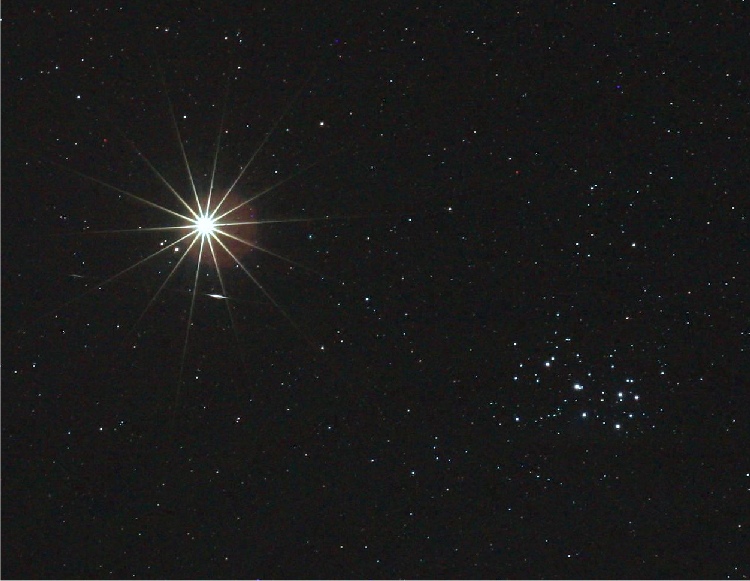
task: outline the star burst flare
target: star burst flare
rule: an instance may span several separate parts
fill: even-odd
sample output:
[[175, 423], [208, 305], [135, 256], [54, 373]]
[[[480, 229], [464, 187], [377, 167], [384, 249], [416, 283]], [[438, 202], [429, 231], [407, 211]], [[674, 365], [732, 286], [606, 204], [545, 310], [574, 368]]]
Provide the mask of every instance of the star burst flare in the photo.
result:
[[[252, 203], [307, 171], [322, 160], [312, 162], [273, 184], [244, 198], [234, 191], [244, 175], [301, 93], [304, 83], [276, 119], [257, 147], [226, 190], [217, 189], [214, 185], [223, 129], [223, 114], [216, 141], [209, 185], [204, 193], [197, 188], [173, 107], [165, 87], [172, 125], [190, 186], [187, 192], [180, 193], [134, 142], [118, 129], [120, 134], [150, 171], [173, 196], [179, 207], [177, 210], [92, 176], [53, 161], [53, 164], [107, 189], [171, 218], [170, 225], [114, 230], [85, 230], [90, 234], [107, 234], [137, 232], [160, 232], [177, 234], [172, 241], [164, 240], [155, 251], [106, 279], [95, 283], [80, 295], [65, 303], [61, 308], [95, 291], [99, 290], [171, 250], [177, 257], [135, 322], [125, 339], [133, 333], [182, 265], [189, 261], [195, 264], [195, 268], [181, 357], [175, 408], [179, 402], [196, 302], [198, 294], [225, 301], [232, 328], [237, 333], [230, 297], [223, 273], [230, 269], [242, 271], [261, 294], [296, 329], [306, 342], [318, 349], [324, 348], [311, 340], [274, 296], [265, 287], [245, 263], [245, 257], [256, 251], [322, 276], [316, 271], [258, 244], [258, 227], [264, 223], [305, 222], [336, 219], [328, 216], [322, 218], [296, 217], [260, 220]], [[222, 293], [213, 292], [198, 293], [203, 268], [213, 271]]]

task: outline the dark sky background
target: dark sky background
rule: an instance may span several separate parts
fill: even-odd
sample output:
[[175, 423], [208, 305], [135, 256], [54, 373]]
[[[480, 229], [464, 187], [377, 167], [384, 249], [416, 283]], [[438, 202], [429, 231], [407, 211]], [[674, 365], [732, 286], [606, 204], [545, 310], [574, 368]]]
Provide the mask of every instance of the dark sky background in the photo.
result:
[[[3, 10], [2, 318], [2, 573], [4, 577], [480, 577], [748, 577], [748, 306], [747, 302], [749, 85], [743, 41], [748, 23], [731, 3], [535, 3], [196, 2], [190, 7], [104, 3], [12, 3]], [[244, 265], [263, 290], [238, 266], [213, 273], [188, 259], [167, 279], [185, 247], [170, 248], [98, 289], [98, 285], [175, 240], [175, 231], [100, 232], [177, 225], [181, 220], [131, 197], [183, 211], [149, 163], [186, 199], [193, 199], [170, 107], [199, 191], [207, 189], [221, 125], [216, 187], [227, 189], [252, 158], [234, 193], [250, 199], [261, 224]]]

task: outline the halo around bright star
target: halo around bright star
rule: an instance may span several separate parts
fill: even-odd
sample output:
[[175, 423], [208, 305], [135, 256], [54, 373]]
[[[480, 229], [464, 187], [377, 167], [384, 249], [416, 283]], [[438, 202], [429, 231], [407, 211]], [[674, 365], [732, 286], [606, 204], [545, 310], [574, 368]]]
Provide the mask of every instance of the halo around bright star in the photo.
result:
[[215, 223], [213, 219], [208, 215], [204, 215], [199, 217], [195, 222], [197, 232], [204, 236], [209, 236], [215, 232]]

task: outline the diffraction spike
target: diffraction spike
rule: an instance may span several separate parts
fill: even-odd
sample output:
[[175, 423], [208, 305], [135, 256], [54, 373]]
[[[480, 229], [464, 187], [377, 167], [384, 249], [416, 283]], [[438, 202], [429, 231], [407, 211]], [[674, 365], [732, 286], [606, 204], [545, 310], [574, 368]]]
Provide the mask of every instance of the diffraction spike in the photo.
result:
[[51, 163], [84, 179], [178, 220], [180, 224], [152, 227], [100, 230], [87, 230], [86, 234], [123, 234], [139, 232], [177, 232], [176, 239], [106, 279], [96, 283], [60, 307], [56, 311], [79, 300], [97, 289], [101, 289], [178, 246], [181, 242], [188, 242], [175, 264], [171, 267], [123, 340], [132, 335], [189, 256], [195, 258], [196, 267], [181, 352], [177, 387], [174, 404], [175, 414], [179, 407], [202, 269], [204, 262], [216, 275], [222, 294], [213, 296], [222, 298], [225, 302], [230, 323], [237, 340], [239, 336], [222, 269], [231, 266], [237, 266], [255, 287], [310, 345], [315, 346], [289, 313], [242, 261], [242, 255], [251, 248], [274, 258], [321, 275], [314, 270], [256, 243], [254, 233], [256, 228], [267, 223], [311, 222], [312, 218], [286, 218], [266, 220], [257, 219], [250, 204], [303, 174], [322, 160], [315, 161], [243, 200], [233, 192], [250, 167], [272, 138], [283, 119], [297, 102], [316, 69], [311, 71], [297, 90], [290, 98], [222, 196], [215, 193], [215, 182], [225, 121], [229, 91], [229, 78], [224, 93], [221, 116], [212, 159], [209, 188], [203, 197], [199, 193], [164, 75], [159, 67], [161, 84], [167, 103], [169, 116], [194, 201], [190, 203], [155, 165], [138, 145], [112, 120], [115, 130], [129, 145], [142, 162], [176, 199], [183, 212], [174, 210], [99, 178], [55, 162]]

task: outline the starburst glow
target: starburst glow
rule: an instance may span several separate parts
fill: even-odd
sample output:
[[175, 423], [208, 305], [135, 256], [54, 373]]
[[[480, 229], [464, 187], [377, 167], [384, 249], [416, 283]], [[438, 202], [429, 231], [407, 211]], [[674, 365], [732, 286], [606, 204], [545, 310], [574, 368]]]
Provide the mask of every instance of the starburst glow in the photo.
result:
[[197, 197], [196, 217], [184, 216], [185, 224], [190, 226], [192, 235], [188, 254], [193, 260], [210, 266], [216, 269], [231, 267], [235, 265], [251, 250], [258, 247], [256, 241], [256, 230], [259, 222], [248, 200], [244, 200], [228, 190], [222, 197], [209, 195], [204, 198]]
[[194, 221], [196, 229], [196, 233], [205, 237], [214, 236], [218, 230], [214, 220], [209, 214], [202, 211], [200, 217]]
[[[222, 272], [230, 268], [242, 271], [257, 289], [309, 343], [310, 342], [294, 320], [251, 271], [243, 261], [250, 252], [257, 251], [292, 265], [310, 270], [297, 262], [261, 246], [257, 243], [257, 229], [262, 223], [309, 222], [311, 218], [290, 218], [259, 220], [252, 203], [316, 165], [317, 161], [298, 168], [296, 172], [245, 198], [234, 192], [244, 175], [302, 91], [302, 86], [291, 99], [227, 189], [221, 190], [214, 187], [223, 130], [223, 116], [216, 141], [209, 186], [204, 193], [198, 190], [173, 108], [165, 86], [170, 117], [190, 187], [186, 192], [179, 192], [134, 142], [119, 132], [151, 172], [171, 194], [177, 206], [175, 209], [66, 166], [60, 167], [170, 218], [172, 224], [156, 227], [101, 231], [88, 230], [89, 233], [126, 233], [161, 232], [175, 236], [172, 241], [164, 240], [154, 252], [103, 281], [92, 286], [73, 300], [78, 300], [89, 293], [102, 288], [148, 262], [171, 251], [177, 255], [177, 259], [133, 325], [131, 334], [155, 303], [180, 267], [187, 262], [193, 262], [195, 269], [181, 358], [177, 392], [177, 405], [183, 378], [196, 300], [199, 294], [224, 301], [232, 327], [237, 331], [232, 310], [231, 301]], [[204, 267], [214, 272], [222, 293], [198, 291]]]

